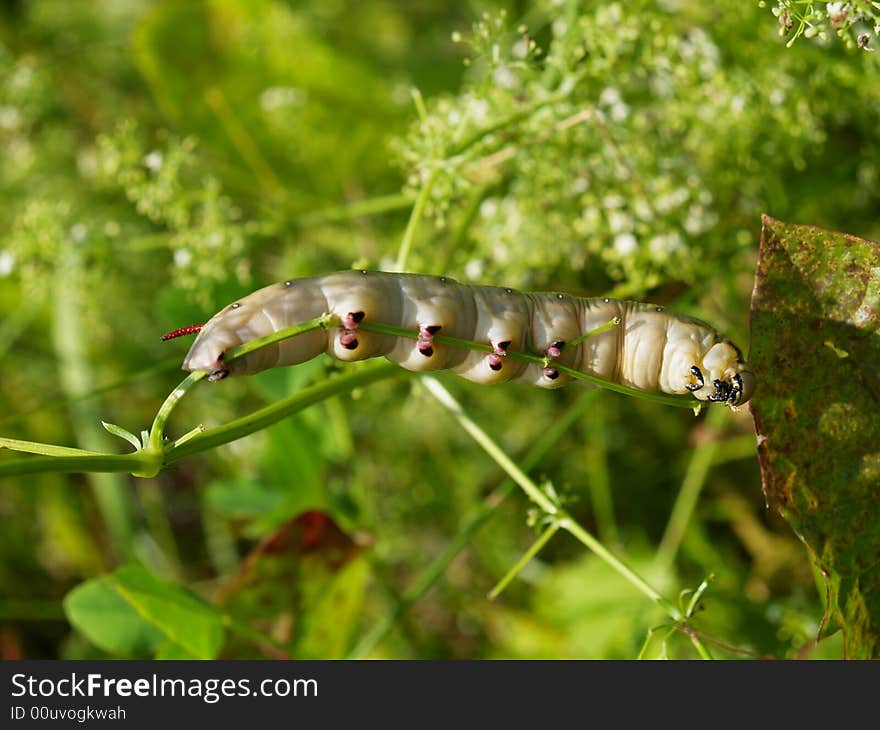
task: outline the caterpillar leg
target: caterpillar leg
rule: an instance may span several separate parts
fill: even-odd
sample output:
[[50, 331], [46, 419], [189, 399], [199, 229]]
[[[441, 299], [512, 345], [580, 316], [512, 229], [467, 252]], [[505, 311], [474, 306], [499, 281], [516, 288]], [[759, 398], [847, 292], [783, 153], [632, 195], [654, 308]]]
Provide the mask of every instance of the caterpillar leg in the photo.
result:
[[505, 340], [491, 345], [493, 348], [493, 353], [489, 354], [486, 359], [490, 369], [496, 372], [501, 370], [504, 362], [503, 358], [507, 356], [507, 351], [511, 345], [511, 341]]
[[342, 319], [340, 327], [341, 331], [339, 337], [339, 341], [342, 346], [348, 350], [353, 350], [358, 347], [357, 330], [358, 325], [364, 318], [366, 314], [362, 311], [350, 312]]
[[441, 330], [442, 325], [420, 325], [417, 343], [417, 348], [420, 354], [426, 357], [431, 357], [434, 353], [433, 341], [434, 335]]

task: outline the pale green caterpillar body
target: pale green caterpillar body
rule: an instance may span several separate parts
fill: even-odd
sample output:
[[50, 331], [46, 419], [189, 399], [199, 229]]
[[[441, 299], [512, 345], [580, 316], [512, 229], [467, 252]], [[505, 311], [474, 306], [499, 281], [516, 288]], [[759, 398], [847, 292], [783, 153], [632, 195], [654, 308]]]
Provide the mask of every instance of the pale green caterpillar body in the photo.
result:
[[[692, 393], [697, 399], [738, 405], [750, 399], [756, 383], [738, 348], [705, 323], [655, 305], [604, 298], [581, 298], [562, 293], [522, 293], [509, 288], [464, 285], [448, 277], [353, 270], [277, 283], [254, 292], [221, 310], [204, 325], [183, 362], [183, 370], [208, 372], [211, 380], [305, 362], [324, 352], [339, 360], [352, 361], [381, 356], [413, 372], [449, 369], [478, 384], [514, 381], [554, 389], [573, 379], [553, 366], [557, 363], [610, 382], [643, 391], [677, 394]], [[287, 339], [226, 362], [224, 354], [240, 344], [326, 314], [334, 315], [339, 325], [328, 330], [318, 329]], [[359, 326], [366, 321], [418, 332], [416, 340], [368, 330]], [[489, 345], [492, 352], [476, 351], [436, 341], [436, 334]], [[543, 354], [543, 364], [522, 361], [507, 355], [513, 351]], [[612, 321], [617, 323], [592, 337], [582, 337]]]

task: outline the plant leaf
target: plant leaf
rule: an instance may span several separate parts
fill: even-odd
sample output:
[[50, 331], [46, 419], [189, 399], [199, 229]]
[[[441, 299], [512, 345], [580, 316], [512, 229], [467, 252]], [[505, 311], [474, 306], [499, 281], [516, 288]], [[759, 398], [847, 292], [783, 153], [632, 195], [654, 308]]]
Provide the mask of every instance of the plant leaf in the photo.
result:
[[69, 592], [64, 600], [64, 609], [70, 623], [96, 646], [112, 654], [137, 657], [151, 654], [163, 639], [161, 632], [155, 627], [141, 620], [134, 608], [103, 577], [82, 583]]
[[288, 522], [254, 549], [244, 561], [240, 572], [223, 592], [222, 604], [233, 614], [290, 647], [291, 654], [297, 658], [340, 658], [344, 656], [361, 612], [369, 569], [361, 544], [342, 531], [330, 517], [319, 511], [309, 511]]
[[103, 428], [111, 434], [127, 441], [133, 445], [136, 451], [141, 449], [142, 445], [138, 438], [134, 434], [119, 426], [105, 421], [101, 421]]
[[826, 579], [828, 590], [828, 611], [844, 630], [844, 647], [847, 657], [880, 657], [880, 531], [876, 528], [880, 521], [880, 330], [880, 244], [836, 232], [780, 222], [764, 215], [760, 255], [751, 310], [752, 342], [750, 361], [759, 379], [758, 390], [750, 404], [756, 425], [765, 499], [785, 517], [807, 546]]
[[215, 658], [223, 646], [224, 630], [221, 616], [216, 609], [193, 595], [156, 577], [140, 566], [132, 565], [119, 568], [113, 573], [82, 584], [69, 593], [64, 602], [65, 610], [71, 623], [96, 645], [112, 653], [128, 655], [142, 655], [146, 652], [157, 652], [160, 657], [208, 659]]

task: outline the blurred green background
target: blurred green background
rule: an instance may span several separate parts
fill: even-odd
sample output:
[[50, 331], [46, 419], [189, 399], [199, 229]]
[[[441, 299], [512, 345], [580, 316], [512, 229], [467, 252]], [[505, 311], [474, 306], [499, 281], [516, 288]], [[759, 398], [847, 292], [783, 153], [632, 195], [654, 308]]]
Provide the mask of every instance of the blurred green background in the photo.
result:
[[[205, 319], [235, 297], [272, 281], [348, 268], [393, 266], [416, 198], [425, 204], [406, 268], [470, 282], [649, 299], [704, 319], [744, 346], [761, 213], [878, 239], [880, 92], [876, 54], [817, 37], [787, 47], [769, 10], [747, 2], [391, 2], [247, 0], [19, 1], [0, 4], [0, 434], [103, 451], [128, 448], [101, 430], [101, 419], [138, 433], [178, 381], [186, 342], [159, 343], [162, 332]], [[414, 378], [400, 378], [326, 402], [253, 436], [183, 462], [152, 480], [119, 475], [38, 475], [0, 480], [0, 658], [112, 657], [68, 624], [61, 601], [74, 587], [131, 562], [220, 606], [233, 623], [220, 656], [448, 658], [635, 657], [647, 642], [646, 656], [695, 657], [685, 635], [651, 630], [667, 620], [658, 608], [570, 537], [559, 534], [494, 602], [485, 595], [535, 540], [526, 497], [514, 491], [472, 535], [464, 526], [504, 476]], [[714, 574], [695, 624], [716, 656], [840, 656], [835, 630], [814, 648], [825, 601], [805, 551], [786, 524], [764, 507], [748, 409], [702, 415], [574, 386], [551, 393], [513, 385], [482, 388], [446, 375], [440, 379], [516, 461], [541, 446], [529, 473], [560, 491], [574, 517], [672, 599]], [[203, 387], [173, 415], [171, 435], [228, 420], [336, 372], [340, 366], [322, 358], [305, 365]], [[398, 603], [430, 563], [458, 538], [465, 547], [407, 612]], [[256, 571], [255, 545], [295, 519], [307, 537], [283, 543], [279, 565]], [[308, 531], [316, 518], [333, 537], [310, 552]]]

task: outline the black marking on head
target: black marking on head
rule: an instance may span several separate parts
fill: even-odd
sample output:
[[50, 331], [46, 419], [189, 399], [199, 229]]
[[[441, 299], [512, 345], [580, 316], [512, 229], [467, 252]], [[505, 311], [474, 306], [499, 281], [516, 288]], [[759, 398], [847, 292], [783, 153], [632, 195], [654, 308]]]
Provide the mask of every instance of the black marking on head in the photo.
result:
[[229, 375], [229, 370], [225, 369], [219, 369], [212, 372], [206, 377], [209, 382], [216, 382], [225, 378]]
[[497, 343], [497, 348], [501, 349], [503, 351], [507, 351], [507, 350], [510, 346], [513, 343], [509, 340], [508, 340]]
[[357, 338], [355, 338], [342, 345], [345, 349], [352, 350], [356, 349], [358, 346], [358, 342]]
[[237, 309], [241, 307], [242, 306], [240, 302], [236, 302], [231, 305], [231, 309]]
[[434, 335], [442, 329], [442, 325], [429, 325], [424, 328], [430, 335]]
[[497, 372], [501, 370], [502, 368], [502, 363], [499, 361], [490, 361], [489, 364], [490, 369]]
[[691, 388], [691, 386], [687, 386], [689, 390], [698, 390], [704, 386], [705, 382], [704, 377], [699, 367], [695, 365], [690, 368], [691, 373], [697, 380], [698, 386]]
[[355, 323], [360, 323], [365, 318], [365, 314], [362, 310], [357, 312], [354, 312], [349, 315]]
[[423, 356], [427, 357], [431, 357], [434, 353], [433, 346], [428, 346], [426, 347], [419, 347], [419, 351]]
[[732, 385], [730, 391], [729, 402], [734, 405], [738, 403], [743, 393], [743, 384], [741, 376], [737, 372], [732, 379]]
[[707, 398], [711, 402], [725, 402], [729, 400], [731, 385], [716, 379], [712, 381], [715, 389], [714, 393]]
[[554, 368], [546, 368], [544, 371], [544, 376], [551, 380], [556, 380], [559, 376], [559, 371]]

